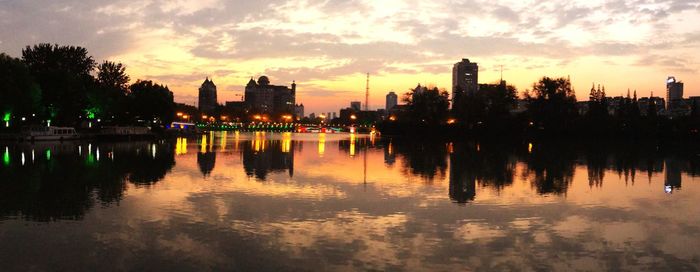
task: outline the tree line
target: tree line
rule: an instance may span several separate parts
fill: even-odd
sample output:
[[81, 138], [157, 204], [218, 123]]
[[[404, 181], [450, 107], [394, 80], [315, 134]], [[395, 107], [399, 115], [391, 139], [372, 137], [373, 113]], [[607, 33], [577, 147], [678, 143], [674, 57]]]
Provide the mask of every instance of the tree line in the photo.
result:
[[[543, 77], [533, 84], [532, 89], [522, 92], [523, 100], [518, 100], [518, 89], [502, 81], [497, 84], [480, 84], [477, 91], [465, 91], [457, 87], [451, 102], [447, 91], [433, 86], [429, 87], [417, 86], [403, 95], [404, 105], [389, 111], [389, 118], [378, 125], [380, 131], [385, 134], [394, 135], [482, 136], [487, 137], [500, 136], [526, 138], [533, 137], [600, 137], [630, 139], [644, 139], [674, 137], [697, 137], [700, 126], [700, 107], [693, 105], [691, 115], [672, 117], [657, 114], [657, 105], [650, 99], [640, 101], [636, 95], [624, 97], [613, 107], [604, 92], [592, 90], [588, 102], [578, 102], [569, 78], [557, 78]], [[646, 111], [642, 112], [642, 106]]]
[[81, 126], [88, 122], [121, 125], [147, 124], [151, 126], [158, 126], [172, 122], [175, 109], [173, 94], [167, 86], [147, 80], [138, 80], [131, 84], [124, 64], [106, 60], [98, 64], [85, 48], [76, 46], [65, 46], [54, 44], [43, 43], [23, 48], [21, 58], [15, 58], [0, 52], [0, 112], [12, 128], [35, 125], [44, 125]]

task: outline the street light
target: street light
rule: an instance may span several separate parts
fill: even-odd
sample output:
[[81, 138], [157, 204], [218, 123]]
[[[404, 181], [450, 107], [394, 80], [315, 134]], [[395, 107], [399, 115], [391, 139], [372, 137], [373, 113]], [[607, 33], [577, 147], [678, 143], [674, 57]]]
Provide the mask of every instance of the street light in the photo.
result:
[[352, 114], [350, 117], [350, 119], [355, 120], [357, 119], [356, 115]]
[[177, 114], [176, 114], [178, 117], [182, 117], [183, 115], [183, 113], [181, 112], [177, 112]]

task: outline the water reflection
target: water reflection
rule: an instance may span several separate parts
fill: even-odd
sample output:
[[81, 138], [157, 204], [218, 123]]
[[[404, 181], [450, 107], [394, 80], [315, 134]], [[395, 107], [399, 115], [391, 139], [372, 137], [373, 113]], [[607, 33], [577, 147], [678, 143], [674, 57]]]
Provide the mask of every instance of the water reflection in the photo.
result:
[[[167, 173], [175, 164], [173, 146], [166, 142], [157, 143], [136, 142], [132, 143], [87, 144], [75, 143], [22, 145], [8, 146], [4, 155], [6, 163], [0, 170], [0, 216], [20, 216], [28, 220], [46, 221], [60, 219], [80, 219], [96, 204], [108, 205], [112, 203], [117, 203], [123, 198], [127, 183], [138, 185], [151, 185], [164, 178]], [[16, 163], [12, 162], [17, 157]]]
[[[695, 181], [699, 168], [697, 148], [648, 145], [576, 145], [557, 143], [510, 143], [413, 141], [330, 134], [248, 133], [229, 132], [155, 142], [0, 145], [0, 217], [0, 261], [10, 270], [20, 270], [29, 262], [39, 270], [64, 270], [79, 264], [78, 270], [100, 270], [99, 264], [108, 259], [118, 270], [140, 270], [151, 267], [191, 270], [485, 270], [566, 270], [576, 268], [587, 270], [697, 270], [700, 249], [698, 207], [700, 188]], [[71, 252], [62, 249], [77, 244]], [[29, 224], [39, 220], [49, 224]]]

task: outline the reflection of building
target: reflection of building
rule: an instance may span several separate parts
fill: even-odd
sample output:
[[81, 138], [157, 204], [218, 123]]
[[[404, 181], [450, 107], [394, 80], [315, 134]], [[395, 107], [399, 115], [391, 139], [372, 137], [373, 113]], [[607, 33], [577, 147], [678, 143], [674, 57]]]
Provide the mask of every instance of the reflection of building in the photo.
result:
[[680, 189], [682, 181], [681, 172], [681, 162], [674, 158], [666, 158], [664, 162], [665, 166], [665, 181], [664, 179], [665, 190], [667, 193], [671, 193], [674, 190]]
[[256, 113], [292, 114], [295, 110], [295, 101], [296, 85], [294, 81], [291, 86], [292, 87], [271, 85], [267, 76], [261, 76], [256, 83], [252, 78], [251, 78], [245, 88], [245, 95], [244, 102], [246, 109]]
[[218, 105], [217, 96], [217, 88], [215, 84], [210, 80], [207, 77], [199, 89], [199, 97], [198, 95], [199, 103], [199, 110], [204, 113], [208, 114], [212, 114], [216, 109]]
[[386, 95], [386, 101], [385, 108], [387, 112], [391, 113], [392, 109], [398, 104], [398, 97], [394, 91], [390, 92]]
[[394, 165], [394, 164], [396, 160], [396, 155], [394, 149], [393, 143], [391, 142], [390, 142], [385, 146], [384, 151], [384, 161], [386, 165], [390, 166]]
[[468, 155], [461, 152], [456, 152], [449, 155], [450, 162], [449, 173], [449, 195], [452, 200], [458, 203], [467, 203], [474, 200], [476, 193], [476, 177], [469, 174], [468, 167], [463, 167], [462, 164], [466, 163], [464, 156]]
[[256, 139], [249, 145], [244, 145], [243, 150], [243, 164], [245, 172], [249, 176], [254, 176], [258, 179], [265, 180], [270, 172], [274, 172], [288, 170], [290, 178], [293, 176], [294, 164], [294, 143], [290, 141], [289, 142], [281, 141], [271, 141], [263, 139]]
[[199, 168], [201, 172], [205, 177], [210, 175], [213, 170], [215, 166], [216, 160], [216, 152], [199, 152], [197, 155], [197, 163]]
[[462, 61], [454, 64], [452, 74], [452, 93], [453, 105], [455, 104], [454, 100], [458, 92], [467, 93], [475, 93], [478, 89], [478, 64], [469, 61], [469, 59], [462, 59]]

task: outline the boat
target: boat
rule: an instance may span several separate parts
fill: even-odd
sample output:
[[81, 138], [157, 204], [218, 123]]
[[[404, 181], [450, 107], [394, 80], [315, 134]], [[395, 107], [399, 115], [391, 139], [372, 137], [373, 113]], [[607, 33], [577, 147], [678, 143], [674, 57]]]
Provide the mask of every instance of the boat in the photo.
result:
[[75, 128], [69, 127], [57, 127], [49, 126], [47, 127], [33, 127], [25, 132], [24, 139], [31, 141], [52, 141], [73, 140], [80, 139], [80, 135], [76, 132]]

